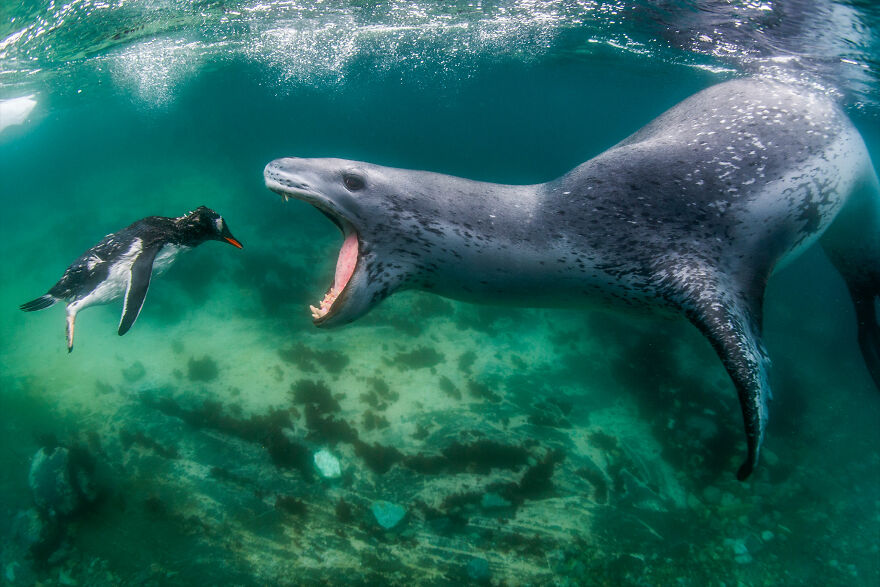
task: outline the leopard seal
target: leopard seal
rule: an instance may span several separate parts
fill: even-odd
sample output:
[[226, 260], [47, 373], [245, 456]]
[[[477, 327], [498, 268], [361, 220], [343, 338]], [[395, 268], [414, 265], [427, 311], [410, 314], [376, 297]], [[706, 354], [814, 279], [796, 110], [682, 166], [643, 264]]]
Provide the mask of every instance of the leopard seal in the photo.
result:
[[685, 315], [713, 345], [737, 391], [745, 427], [747, 455], [736, 476], [746, 480], [758, 461], [768, 415], [768, 358], [762, 339], [762, 310], [765, 287], [773, 272], [818, 240], [846, 282], [857, 312], [859, 344], [870, 372], [880, 386], [880, 328], [874, 303], [880, 290], [880, 188], [865, 145], [857, 130], [834, 101], [808, 90], [761, 78], [726, 81], [693, 95], [614, 146], [556, 179], [535, 185], [499, 185], [424, 171], [405, 170], [340, 159], [283, 158], [270, 162], [263, 171], [267, 187], [287, 199], [296, 198], [317, 207], [341, 229], [344, 238], [333, 283], [319, 306], [310, 308], [316, 325], [326, 328], [354, 321], [396, 290], [415, 287], [452, 298], [485, 303], [511, 303], [534, 306], [577, 305], [592, 297], [621, 305], [660, 308]]

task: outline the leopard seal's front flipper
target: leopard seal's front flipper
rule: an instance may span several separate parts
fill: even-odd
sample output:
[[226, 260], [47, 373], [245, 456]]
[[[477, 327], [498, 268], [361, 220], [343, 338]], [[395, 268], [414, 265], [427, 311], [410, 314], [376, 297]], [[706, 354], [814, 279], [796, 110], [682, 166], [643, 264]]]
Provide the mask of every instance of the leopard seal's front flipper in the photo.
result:
[[762, 329], [763, 282], [770, 273], [767, 269], [757, 271], [763, 278], [750, 274], [744, 279], [718, 272], [716, 268], [694, 259], [689, 260], [679, 259], [675, 264], [663, 267], [657, 272], [665, 292], [709, 341], [720, 358], [736, 389], [742, 413], [747, 443], [747, 456], [737, 473], [738, 480], [745, 480], [751, 473], [757, 463], [767, 423], [768, 405], [771, 395], [767, 374], [769, 360], [764, 347]]
[[768, 80], [746, 79], [722, 83], [687, 99], [617, 145], [554, 180], [542, 184], [519, 186], [478, 182], [435, 173], [397, 169], [341, 159], [278, 159], [265, 167], [266, 186], [275, 192], [313, 204], [335, 222], [345, 235], [334, 281], [320, 305], [311, 309], [316, 326], [331, 327], [356, 320], [397, 289], [420, 288], [449, 297], [477, 302], [531, 305], [579, 305], [589, 296], [620, 304], [664, 308], [684, 315], [710, 340], [737, 388], [745, 424], [748, 455], [737, 476], [746, 479], [758, 461], [768, 410], [767, 360], [760, 332], [765, 285], [773, 272], [828, 232], [822, 243], [849, 286], [859, 314], [861, 347], [873, 374], [880, 378], [880, 335], [874, 303], [880, 293], [880, 193], [864, 142], [842, 111], [826, 96]]

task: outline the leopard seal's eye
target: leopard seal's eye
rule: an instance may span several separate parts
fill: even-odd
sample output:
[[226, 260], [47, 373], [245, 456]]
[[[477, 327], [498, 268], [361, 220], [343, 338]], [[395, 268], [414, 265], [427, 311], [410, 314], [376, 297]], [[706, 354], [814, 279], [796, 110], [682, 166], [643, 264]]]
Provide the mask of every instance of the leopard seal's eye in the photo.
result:
[[359, 175], [351, 172], [347, 172], [343, 174], [343, 182], [345, 186], [348, 190], [354, 192], [363, 189], [365, 186], [365, 182], [363, 178]]

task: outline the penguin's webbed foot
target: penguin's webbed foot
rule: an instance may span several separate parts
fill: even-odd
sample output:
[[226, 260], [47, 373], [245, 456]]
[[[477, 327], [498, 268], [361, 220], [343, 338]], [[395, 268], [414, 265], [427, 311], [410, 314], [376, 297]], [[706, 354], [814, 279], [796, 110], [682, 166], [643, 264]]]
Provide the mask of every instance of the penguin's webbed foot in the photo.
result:
[[73, 349], [73, 343], [76, 314], [75, 312], [67, 314], [66, 323], [66, 337], [67, 343], [68, 353], [71, 353]]

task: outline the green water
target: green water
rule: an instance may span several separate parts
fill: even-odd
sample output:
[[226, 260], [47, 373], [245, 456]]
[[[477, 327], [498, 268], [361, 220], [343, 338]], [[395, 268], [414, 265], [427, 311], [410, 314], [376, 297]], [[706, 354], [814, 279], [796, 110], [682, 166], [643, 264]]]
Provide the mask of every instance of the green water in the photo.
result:
[[[0, 582], [93, 585], [455, 584], [468, 583], [590, 585], [875, 585], [880, 578], [880, 398], [858, 354], [852, 310], [844, 286], [819, 251], [811, 250], [770, 282], [764, 319], [775, 395], [762, 463], [746, 484], [733, 477], [745, 449], [734, 387], [708, 343], [686, 321], [605, 311], [516, 309], [462, 304], [415, 292], [398, 293], [357, 323], [331, 332], [314, 328], [307, 307], [319, 299], [333, 274], [340, 233], [321, 214], [302, 202], [283, 203], [262, 184], [265, 163], [281, 156], [339, 157], [507, 183], [533, 183], [553, 178], [609, 147], [684, 98], [709, 85], [765, 66], [761, 46], [726, 37], [742, 59], [682, 42], [674, 33], [732, 35], [737, 14], [758, 38], [791, 54], [798, 37], [815, 43], [796, 73], [815, 65], [813, 83], [839, 96], [880, 164], [875, 13], [859, 3], [816, 5], [851, 19], [815, 38], [766, 18], [793, 19], [799, 4], [738, 3], [738, 13], [684, 3], [644, 15], [650, 3], [495, 3], [446, 9], [429, 4], [182, 2], [17, 4], [0, 10], [0, 100], [33, 94], [38, 104], [25, 123], [0, 131], [0, 232], [5, 251], [0, 262]], [[78, 255], [103, 237], [146, 215], [177, 216], [200, 205], [220, 211], [244, 250], [210, 242], [187, 254], [153, 283], [137, 324], [124, 338], [115, 335], [122, 303], [89, 308], [77, 320], [75, 352], [66, 353], [61, 307], [27, 315], [16, 307], [46, 291]], [[49, 552], [29, 552], [21, 515], [34, 505], [28, 478], [31, 459], [51, 434], [61, 445], [82, 447], [93, 457], [101, 498], [57, 527]], [[343, 477], [330, 481], [316, 476], [310, 457], [323, 447], [341, 461]], [[407, 516], [390, 531], [379, 526], [370, 508], [380, 500], [402, 505]]]

